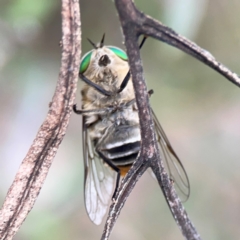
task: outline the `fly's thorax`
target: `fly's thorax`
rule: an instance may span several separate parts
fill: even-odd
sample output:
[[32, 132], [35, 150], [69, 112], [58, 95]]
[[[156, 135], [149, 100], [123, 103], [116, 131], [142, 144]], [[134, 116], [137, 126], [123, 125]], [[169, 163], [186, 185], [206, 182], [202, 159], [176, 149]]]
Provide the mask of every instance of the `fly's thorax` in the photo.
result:
[[[130, 80], [128, 84], [124, 90], [120, 93], [117, 93], [111, 96], [105, 96], [87, 85], [83, 87], [82, 92], [82, 108], [85, 109], [91, 109], [102, 108], [114, 105], [116, 105], [116, 103], [121, 104], [126, 103], [135, 98], [133, 87], [131, 80]], [[115, 87], [110, 89], [114, 89], [116, 91], [120, 88], [118, 87]], [[109, 90], [106, 86], [105, 90]]]
[[112, 113], [108, 113], [99, 115], [88, 116], [88, 117], [85, 122], [89, 125], [88, 127], [90, 134], [90, 138], [92, 139], [96, 139], [100, 142], [103, 135], [107, 134], [109, 128], [111, 127], [116, 128], [121, 125], [129, 126], [130, 128], [133, 126], [139, 126], [139, 120], [138, 113], [134, 105], [131, 105], [130, 107], [124, 108], [120, 111], [116, 111]]

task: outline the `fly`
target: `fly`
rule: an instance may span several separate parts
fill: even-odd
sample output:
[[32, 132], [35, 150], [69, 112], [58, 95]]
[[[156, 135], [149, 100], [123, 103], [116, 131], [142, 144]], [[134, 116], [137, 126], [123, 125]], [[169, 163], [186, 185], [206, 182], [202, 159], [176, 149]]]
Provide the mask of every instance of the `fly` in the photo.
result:
[[[83, 116], [83, 128], [82, 135], [84, 166], [84, 183], [85, 205], [88, 214], [91, 220], [97, 225], [101, 223], [103, 218], [106, 213], [111, 197], [115, 195], [119, 185], [120, 178], [124, 177], [136, 159], [140, 150], [141, 140], [138, 112], [128, 62], [128, 56], [123, 50], [114, 46], [104, 46], [104, 34], [101, 41], [98, 45], [89, 40], [94, 48], [83, 56], [81, 61], [79, 75], [85, 84], [82, 89], [82, 108], [80, 111], [74, 104], [73, 108], [74, 112]], [[184, 168], [180, 160], [174, 151], [156, 116], [152, 109], [152, 114], [154, 122], [157, 139], [163, 160], [170, 176], [184, 200], [188, 199], [190, 191], [190, 187], [188, 177]], [[147, 37], [144, 37], [139, 47], [140, 49]]]

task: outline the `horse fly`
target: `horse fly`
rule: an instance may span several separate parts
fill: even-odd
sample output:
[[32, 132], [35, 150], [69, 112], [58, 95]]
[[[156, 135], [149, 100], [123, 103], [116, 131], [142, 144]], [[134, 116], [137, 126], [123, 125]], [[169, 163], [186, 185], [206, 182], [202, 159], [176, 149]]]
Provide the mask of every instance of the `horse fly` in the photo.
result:
[[[94, 48], [83, 56], [81, 61], [79, 75], [85, 84], [82, 89], [82, 108], [80, 111], [74, 104], [73, 108], [74, 112], [83, 116], [83, 140], [84, 178], [85, 207], [90, 218], [96, 225], [100, 224], [108, 208], [109, 203], [112, 197], [114, 198], [119, 185], [120, 178], [124, 177], [136, 159], [139, 152], [141, 143], [139, 119], [129, 67], [127, 54], [120, 48], [113, 46], [104, 46], [104, 34], [101, 41], [98, 45], [88, 39]], [[171, 146], [169, 141], [153, 111], [152, 111], [159, 148], [161, 152], [161, 156], [165, 162], [165, 166], [178, 191], [185, 201], [189, 196], [190, 189], [188, 177], [185, 170], [181, 162]], [[145, 36], [140, 45], [141, 48], [146, 38]]]

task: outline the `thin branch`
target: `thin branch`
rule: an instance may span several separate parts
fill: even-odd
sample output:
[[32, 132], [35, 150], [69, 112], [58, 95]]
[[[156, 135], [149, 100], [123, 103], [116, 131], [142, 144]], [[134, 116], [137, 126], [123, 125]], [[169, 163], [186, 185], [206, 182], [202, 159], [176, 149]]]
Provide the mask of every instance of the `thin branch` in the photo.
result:
[[79, 2], [74, 0], [62, 0], [62, 52], [61, 67], [59, 77], [54, 95], [50, 107], [49, 111], [45, 120], [40, 128], [34, 141], [22, 163], [8, 192], [4, 203], [0, 213], [0, 240], [12, 239], [18, 230], [32, 208], [37, 198], [58, 148], [66, 132], [75, 96], [80, 60], [80, 51], [81, 47], [80, 42], [80, 23]]
[[186, 239], [191, 240], [201, 239], [195, 228], [189, 218], [173, 186], [173, 185], [165, 171], [156, 140], [154, 130], [154, 126], [150, 108], [146, 84], [143, 75], [143, 71], [137, 41], [139, 35], [143, 34], [147, 36], [151, 36], [157, 39], [180, 49], [201, 61], [217, 71], [237, 86], [240, 86], [240, 79], [238, 75], [234, 73], [217, 61], [211, 54], [194, 43], [179, 35], [169, 28], [163, 25], [159, 22], [142, 13], [137, 10], [132, 0], [115, 0], [116, 7], [118, 12], [125, 39], [125, 43], [128, 55], [130, 68], [132, 77], [139, 114], [141, 133], [141, 150], [138, 158], [123, 180], [117, 192], [115, 201], [111, 204], [108, 216], [101, 239], [105, 240], [109, 239], [113, 227], [127, 198], [137, 181], [147, 168], [151, 167], [158, 181], [173, 216]]
[[160, 156], [157, 157], [157, 158], [152, 161], [151, 162], [151, 168], [155, 175], [162, 190], [168, 205], [176, 222], [181, 230], [184, 237], [188, 240], [200, 240], [201, 238], [199, 234], [190, 219], [182, 204], [180, 199], [177, 194], [174, 187], [174, 183], [171, 182], [167, 174], [164, 169], [164, 165], [163, 164]]
[[[207, 65], [215, 70], [239, 87], [240, 87], [240, 77], [222, 64], [222, 63], [218, 62], [212, 54], [184, 37], [178, 34], [174, 31], [148, 16], [145, 16], [141, 19], [143, 24], [138, 26], [139, 29], [139, 33], [146, 34], [144, 35], [150, 36], [168, 44], [177, 48], [192, 56]], [[138, 12], [138, 17], [143, 15], [139, 12]]]
[[115, 200], [113, 204], [111, 204], [109, 211], [108, 219], [107, 219], [101, 239], [101, 240], [105, 240], [109, 239], [109, 237], [113, 228], [114, 224], [115, 224], [120, 212], [124, 205], [128, 197], [138, 180], [146, 170], [149, 167], [139, 156], [138, 161], [137, 160], [128, 172], [121, 184]]

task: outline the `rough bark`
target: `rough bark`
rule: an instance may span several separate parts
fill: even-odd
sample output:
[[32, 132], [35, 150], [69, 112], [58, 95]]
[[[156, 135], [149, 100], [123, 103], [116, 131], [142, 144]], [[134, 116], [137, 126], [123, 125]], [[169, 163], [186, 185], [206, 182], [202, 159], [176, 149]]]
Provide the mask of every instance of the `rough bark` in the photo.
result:
[[139, 114], [141, 133], [141, 150], [138, 158], [129, 171], [123, 180], [121, 185], [116, 195], [115, 201], [111, 204], [108, 216], [101, 239], [105, 240], [109, 239], [113, 227], [127, 198], [138, 180], [148, 167], [151, 167], [159, 183], [171, 212], [176, 222], [181, 230], [184, 237], [189, 240], [197, 240], [201, 239], [193, 224], [187, 214], [177, 194], [171, 181], [167, 175], [160, 155], [155, 136], [154, 130], [154, 126], [150, 108], [147, 89], [145, 81], [143, 77], [143, 70], [138, 47], [137, 40], [140, 35], [150, 36], [177, 48], [187, 53], [220, 73], [237, 86], [240, 86], [240, 80], [239, 76], [220, 63], [208, 52], [164, 25], [139, 11], [136, 8], [132, 0], [115, 0], [116, 7], [119, 15], [120, 21], [125, 39], [125, 43], [129, 60], [130, 69], [132, 77]]
[[34, 141], [22, 163], [8, 192], [5, 200], [0, 212], [0, 240], [12, 239], [15, 234], [18, 230], [32, 208], [37, 198], [46, 177], [55, 155], [64, 136], [68, 125], [77, 86], [81, 46], [80, 42], [81, 38], [80, 23], [79, 2], [72, 0], [62, 0], [62, 37], [61, 44], [62, 50], [61, 67], [57, 84], [53, 98], [50, 104], [47, 116], [40, 128]]

